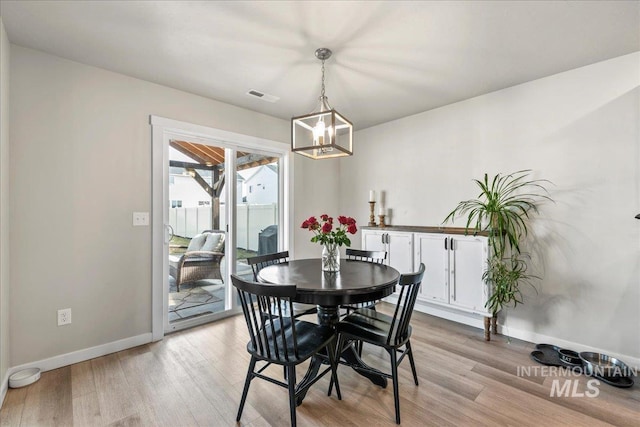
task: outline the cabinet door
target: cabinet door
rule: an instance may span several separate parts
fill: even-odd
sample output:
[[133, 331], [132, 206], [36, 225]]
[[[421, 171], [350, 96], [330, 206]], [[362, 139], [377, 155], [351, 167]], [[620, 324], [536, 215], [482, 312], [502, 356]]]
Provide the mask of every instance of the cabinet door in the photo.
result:
[[362, 230], [362, 249], [372, 251], [387, 251], [387, 246], [384, 237], [384, 233], [378, 231], [366, 230]]
[[427, 301], [436, 301], [446, 303], [449, 301], [449, 289], [448, 284], [449, 270], [449, 253], [447, 243], [448, 236], [441, 234], [416, 234], [414, 243], [415, 263], [416, 268], [423, 262], [425, 266], [425, 273], [418, 298]]
[[487, 297], [486, 285], [482, 279], [482, 275], [486, 268], [486, 263], [488, 246], [486, 237], [476, 236], [451, 236], [449, 239], [450, 243], [449, 276], [449, 301], [452, 306], [457, 306], [479, 312], [487, 312], [485, 305]]
[[393, 232], [388, 232], [386, 237], [389, 265], [397, 270], [402, 274], [406, 273], [410, 273], [414, 271], [413, 264], [413, 233]]

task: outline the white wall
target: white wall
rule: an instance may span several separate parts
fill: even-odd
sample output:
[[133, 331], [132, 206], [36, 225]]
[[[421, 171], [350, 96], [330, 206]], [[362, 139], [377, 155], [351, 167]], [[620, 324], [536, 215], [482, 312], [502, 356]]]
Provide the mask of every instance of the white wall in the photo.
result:
[[10, 46], [4, 26], [0, 17], [0, 382], [0, 406], [3, 400], [7, 384], [4, 380], [8, 370], [10, 361], [9, 356], [9, 273], [9, 174], [9, 118]]
[[[10, 247], [12, 253], [11, 280], [11, 319], [10, 358], [14, 366], [151, 332], [151, 228], [132, 226], [132, 211], [151, 211], [151, 140], [149, 118], [150, 114], [289, 143], [289, 122], [158, 85], [70, 61], [40, 52], [11, 45], [11, 200], [12, 229]], [[62, 327], [56, 327], [56, 309], [71, 307], [73, 324]]]
[[[539, 217], [532, 222], [533, 239], [540, 249], [533, 257], [544, 269], [538, 295], [527, 289], [525, 304], [507, 312], [505, 332], [536, 340], [542, 336], [638, 358], [640, 354], [640, 222], [633, 218], [640, 210], [640, 53], [635, 53], [542, 79], [357, 132], [355, 138], [354, 156], [340, 161], [341, 210], [364, 219], [368, 213], [367, 195], [370, 188], [385, 192], [386, 206], [392, 209], [391, 223], [398, 225], [439, 225], [459, 201], [475, 197], [478, 192], [471, 180], [485, 174], [505, 173], [532, 168], [534, 177], [551, 180], [555, 185], [550, 187], [555, 204], [545, 204]], [[461, 219], [454, 225], [465, 226]]]
[[351, 216], [351, 214], [339, 210], [340, 195], [344, 187], [349, 187], [351, 184], [340, 179], [339, 161], [335, 159], [314, 160], [298, 155], [294, 155], [294, 197], [292, 201], [295, 211], [292, 221], [294, 230], [293, 237], [295, 250], [291, 252], [292, 258], [298, 259], [320, 257], [323, 248], [318, 244], [309, 242], [313, 235], [310, 231], [301, 229], [300, 226], [304, 220], [312, 216], [318, 217], [324, 213], [335, 217], [339, 215]]

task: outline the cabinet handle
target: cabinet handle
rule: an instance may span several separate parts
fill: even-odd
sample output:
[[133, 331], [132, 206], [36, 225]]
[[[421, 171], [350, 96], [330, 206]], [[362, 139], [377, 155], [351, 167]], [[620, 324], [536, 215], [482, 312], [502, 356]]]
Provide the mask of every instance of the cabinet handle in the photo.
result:
[[453, 238], [449, 238], [451, 239], [450, 244], [450, 250], [454, 250], [454, 240]]
[[448, 239], [449, 238], [445, 238], [444, 243], [444, 249], [447, 250], [448, 248], [448, 243], [447, 245]]
[[386, 238], [386, 242], [385, 243], [389, 244], [390, 242], [390, 237], [388, 233], [385, 234]]

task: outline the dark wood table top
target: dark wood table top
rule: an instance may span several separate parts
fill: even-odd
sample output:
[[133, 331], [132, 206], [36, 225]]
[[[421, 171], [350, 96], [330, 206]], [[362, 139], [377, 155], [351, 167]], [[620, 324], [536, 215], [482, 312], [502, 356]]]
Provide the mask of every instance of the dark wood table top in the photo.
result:
[[261, 281], [274, 284], [296, 284], [298, 293], [295, 302], [314, 304], [324, 306], [335, 306], [375, 300], [383, 298], [393, 293], [396, 284], [400, 275], [398, 271], [389, 266], [358, 261], [341, 260], [340, 272], [330, 273], [321, 270], [321, 259], [312, 259], [292, 260], [287, 263], [271, 265], [260, 270], [258, 276]]

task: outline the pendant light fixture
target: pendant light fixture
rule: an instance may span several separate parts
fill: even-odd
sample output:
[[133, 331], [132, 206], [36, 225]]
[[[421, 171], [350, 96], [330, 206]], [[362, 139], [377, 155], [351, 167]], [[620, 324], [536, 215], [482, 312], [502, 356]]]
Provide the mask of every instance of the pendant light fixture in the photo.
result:
[[314, 159], [332, 158], [353, 155], [352, 145], [353, 139], [353, 126], [351, 122], [341, 115], [329, 105], [327, 96], [325, 94], [325, 73], [324, 62], [333, 54], [329, 48], [320, 48], [315, 51], [315, 56], [322, 61], [322, 84], [318, 111], [305, 115], [292, 118], [291, 126], [292, 138], [292, 151]]

